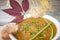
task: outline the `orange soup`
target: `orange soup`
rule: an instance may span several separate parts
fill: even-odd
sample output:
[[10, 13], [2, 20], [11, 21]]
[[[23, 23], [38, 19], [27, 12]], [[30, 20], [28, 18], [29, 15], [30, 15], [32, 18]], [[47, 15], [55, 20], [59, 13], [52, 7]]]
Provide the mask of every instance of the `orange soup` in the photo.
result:
[[[51, 21], [48, 20], [43, 18], [31, 18], [33, 17], [25, 19], [20, 23], [18, 23], [18, 32], [15, 34], [13, 35], [19, 40], [30, 40], [30, 38], [34, 37], [35, 35], [45, 27], [46, 27], [46, 24], [47, 26], [50, 21], [51, 23]], [[56, 34], [57, 30], [55, 24], [52, 22], [52, 24], [50, 25], [43, 31], [33, 39], [32, 40], [51, 40]]]

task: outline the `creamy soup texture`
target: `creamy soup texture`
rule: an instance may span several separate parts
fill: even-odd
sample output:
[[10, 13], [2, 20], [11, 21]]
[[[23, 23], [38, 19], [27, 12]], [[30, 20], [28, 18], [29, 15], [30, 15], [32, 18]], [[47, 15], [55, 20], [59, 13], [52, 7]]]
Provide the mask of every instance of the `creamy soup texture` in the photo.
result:
[[[25, 19], [20, 23], [18, 23], [18, 32], [15, 34], [13, 35], [19, 40], [30, 40], [30, 38], [34, 37], [37, 33], [41, 30], [50, 22], [52, 21], [49, 21], [49, 20], [42, 18], [31, 18], [33, 17]], [[55, 24], [52, 22], [52, 24], [43, 31], [33, 39], [32, 40], [52, 40], [49, 38], [53, 38], [56, 34], [57, 30]]]

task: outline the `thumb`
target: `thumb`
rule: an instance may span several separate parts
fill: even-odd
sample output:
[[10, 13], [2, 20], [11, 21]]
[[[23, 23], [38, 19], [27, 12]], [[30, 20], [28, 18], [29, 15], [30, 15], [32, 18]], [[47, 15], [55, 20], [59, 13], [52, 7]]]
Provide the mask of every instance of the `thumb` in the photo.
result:
[[0, 29], [0, 38], [4, 39], [5, 40], [7, 39], [10, 40], [9, 34], [13, 34], [17, 32], [18, 28], [18, 27], [15, 23], [12, 23], [4, 25], [4, 28]]
[[5, 40], [11, 40], [8, 33], [3, 29], [0, 29], [0, 39]]

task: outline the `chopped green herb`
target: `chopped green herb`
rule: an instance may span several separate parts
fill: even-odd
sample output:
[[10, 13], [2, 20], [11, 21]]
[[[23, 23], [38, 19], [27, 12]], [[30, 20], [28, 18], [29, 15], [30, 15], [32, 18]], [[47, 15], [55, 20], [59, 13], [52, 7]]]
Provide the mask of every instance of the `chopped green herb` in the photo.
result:
[[39, 38], [43, 38], [43, 34], [39, 34], [38, 37]]
[[25, 23], [24, 28], [25, 31], [29, 30], [29, 26], [30, 25], [26, 24]]
[[31, 24], [32, 22], [32, 24], [36, 24], [36, 21], [32, 20]]
[[23, 28], [25, 29], [24, 30], [26, 31], [30, 28], [27, 26]]
[[40, 30], [40, 26], [38, 25], [36, 25], [36, 27], [39, 31]]
[[24, 28], [25, 31], [29, 30], [30, 22], [27, 22], [26, 24], [26, 22], [23, 24]]
[[36, 33], [36, 32], [32, 30], [30, 33], [33, 37]]

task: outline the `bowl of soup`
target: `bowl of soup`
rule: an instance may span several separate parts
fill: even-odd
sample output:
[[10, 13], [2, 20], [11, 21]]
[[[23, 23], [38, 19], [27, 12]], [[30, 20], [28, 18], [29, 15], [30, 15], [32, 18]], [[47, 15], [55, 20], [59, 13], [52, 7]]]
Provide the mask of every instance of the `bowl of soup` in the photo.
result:
[[14, 34], [14, 37], [18, 40], [57, 40], [58, 36], [59, 38], [60, 32], [59, 30], [60, 30], [59, 28], [60, 24], [59, 26], [60, 23], [54, 18], [48, 15], [42, 16], [44, 17], [37, 18], [31, 17], [30, 14], [26, 14], [28, 15], [25, 15], [24, 19], [21, 23], [17, 23], [18, 25], [18, 30], [16, 34]]

